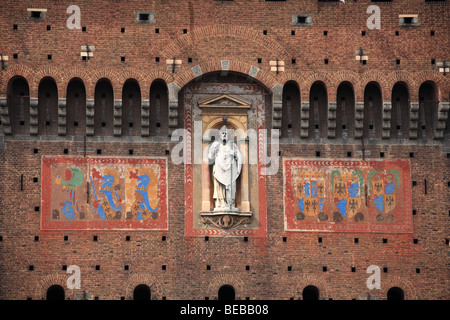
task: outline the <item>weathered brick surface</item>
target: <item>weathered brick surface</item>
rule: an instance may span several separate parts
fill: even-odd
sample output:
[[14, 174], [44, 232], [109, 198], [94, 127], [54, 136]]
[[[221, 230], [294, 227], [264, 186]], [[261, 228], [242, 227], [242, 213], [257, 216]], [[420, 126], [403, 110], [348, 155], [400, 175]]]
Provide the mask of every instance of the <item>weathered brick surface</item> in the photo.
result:
[[[153, 299], [215, 299], [221, 284], [233, 285], [238, 299], [302, 299], [302, 289], [309, 285], [319, 287], [321, 299], [358, 299], [369, 294], [385, 300], [389, 287], [401, 287], [407, 299], [450, 299], [449, 288], [450, 160], [447, 134], [442, 141], [433, 139], [431, 130], [426, 138], [408, 139], [381, 139], [382, 112], [375, 112], [376, 137], [368, 141], [368, 119], [364, 121], [365, 149], [370, 152], [367, 159], [379, 159], [381, 151], [387, 159], [411, 159], [412, 197], [414, 232], [409, 234], [299, 232], [285, 232], [283, 208], [283, 171], [267, 178], [267, 237], [251, 239], [210, 237], [208, 242], [202, 237], [185, 238], [184, 167], [168, 161], [169, 227], [167, 231], [44, 231], [40, 229], [40, 210], [41, 192], [41, 155], [63, 155], [66, 148], [69, 155], [83, 155], [83, 131], [68, 130], [67, 135], [29, 135], [29, 119], [16, 135], [4, 135], [5, 147], [0, 149], [0, 299], [43, 299], [48, 287], [56, 283], [64, 286], [68, 276], [62, 267], [72, 265], [81, 266], [82, 290], [66, 290], [66, 298], [75, 299], [75, 293], [86, 291], [99, 299], [131, 299], [136, 285], [144, 283], [150, 286]], [[273, 115], [270, 92], [275, 85], [293, 81], [299, 88], [299, 102], [310, 101], [310, 88], [317, 80], [325, 84], [328, 102], [338, 101], [338, 87], [344, 80], [351, 84], [356, 102], [363, 102], [366, 85], [373, 81], [379, 85], [382, 102], [392, 102], [392, 89], [397, 82], [404, 82], [409, 90], [408, 102], [419, 102], [420, 85], [428, 81], [437, 86], [435, 102], [450, 102], [450, 81], [430, 61], [449, 61], [448, 48], [449, 1], [426, 3], [422, 0], [394, 0], [390, 3], [373, 3], [368, 0], [346, 3], [321, 3], [311, 0], [276, 2], [235, 0], [231, 1], [119, 1], [78, 1], [81, 11], [81, 24], [87, 30], [68, 30], [66, 26], [68, 1], [4, 1], [0, 2], [1, 54], [9, 57], [7, 64], [0, 72], [0, 97], [8, 97], [10, 80], [20, 75], [28, 82], [30, 98], [39, 98], [39, 82], [49, 76], [55, 81], [59, 99], [68, 97], [67, 88], [71, 79], [78, 78], [84, 82], [86, 99], [94, 99], [97, 81], [105, 77], [111, 82], [114, 99], [122, 99], [123, 86], [127, 79], [137, 79], [142, 100], [153, 100], [150, 89], [154, 80], [161, 79], [167, 84], [174, 82], [181, 90], [179, 96], [183, 97], [185, 87], [197, 79], [191, 68], [199, 66], [204, 74], [215, 71], [220, 82], [221, 60], [230, 60], [229, 70], [239, 74], [245, 82], [252, 66], [260, 69], [254, 78], [267, 90], [265, 127], [271, 128]], [[163, 120], [159, 135], [152, 118], [150, 137], [112, 137], [112, 127], [99, 136], [97, 119], [94, 136], [88, 137], [86, 145], [91, 156], [100, 148], [103, 156], [128, 156], [131, 148], [135, 157], [163, 156], [175, 145], [166, 134], [167, 120]], [[348, 124], [349, 139], [328, 139], [323, 127], [327, 115], [321, 114], [320, 139], [300, 138], [300, 123], [292, 124], [292, 139], [281, 139], [281, 157], [315, 158], [318, 150], [321, 158], [346, 158], [349, 150], [354, 158], [361, 158], [362, 141], [353, 139], [354, 120]], [[381, 290], [368, 290], [366, 285], [368, 265], [382, 267]], [[381, 30], [368, 30], [366, 9], [372, 3], [381, 8]], [[400, 27], [398, 14], [419, 14], [420, 27]], [[292, 14], [313, 14], [313, 26], [291, 26]], [[48, 8], [45, 21], [30, 21], [26, 8]], [[155, 23], [136, 23], [137, 11], [156, 12]], [[80, 58], [80, 46], [94, 46], [93, 57], [86, 62]], [[285, 61], [285, 71], [278, 74], [270, 70], [269, 60]], [[366, 51], [369, 58], [366, 66], [355, 60], [355, 51], [361, 48]], [[166, 59], [182, 59], [180, 70], [167, 70]], [[183, 101], [180, 97], [178, 111], [178, 127], [184, 127]], [[288, 122], [284, 105], [282, 111], [283, 138]], [[83, 117], [78, 125], [84, 130], [87, 121]], [[294, 120], [301, 119], [298, 105]], [[427, 194], [423, 191], [427, 179]]]

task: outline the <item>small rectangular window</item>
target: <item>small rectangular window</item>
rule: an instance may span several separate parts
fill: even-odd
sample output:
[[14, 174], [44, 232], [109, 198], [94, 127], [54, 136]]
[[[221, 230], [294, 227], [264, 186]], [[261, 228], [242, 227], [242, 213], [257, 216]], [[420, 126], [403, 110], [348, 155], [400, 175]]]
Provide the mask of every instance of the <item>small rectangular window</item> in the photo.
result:
[[292, 17], [291, 25], [297, 26], [308, 25], [312, 25], [312, 14], [293, 14]]
[[34, 20], [45, 20], [46, 16], [47, 9], [41, 9], [29, 8], [26, 10], [30, 13], [29, 14], [28, 18]]
[[149, 14], [147, 13], [139, 13], [138, 17], [139, 21], [143, 22], [144, 21], [148, 21], [149, 19]]
[[406, 14], [400, 14], [399, 17], [399, 25], [402, 26], [419, 26], [420, 24], [418, 21], [418, 15], [416, 14], [412, 15]]
[[155, 12], [138, 12], [137, 15], [137, 22], [148, 23], [155, 23]]
[[307, 19], [307, 17], [305, 16], [297, 16], [297, 23], [300, 24], [305, 24]]

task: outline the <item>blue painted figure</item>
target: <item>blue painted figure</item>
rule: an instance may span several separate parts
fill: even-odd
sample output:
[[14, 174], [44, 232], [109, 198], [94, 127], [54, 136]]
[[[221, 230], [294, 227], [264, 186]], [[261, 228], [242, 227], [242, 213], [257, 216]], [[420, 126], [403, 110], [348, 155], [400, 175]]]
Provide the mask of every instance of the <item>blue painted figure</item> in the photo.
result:
[[337, 204], [337, 206], [340, 212], [343, 216], [346, 216], [347, 210], [346, 212], [347, 208], [346, 207], [347, 203], [346, 199], [340, 199]]

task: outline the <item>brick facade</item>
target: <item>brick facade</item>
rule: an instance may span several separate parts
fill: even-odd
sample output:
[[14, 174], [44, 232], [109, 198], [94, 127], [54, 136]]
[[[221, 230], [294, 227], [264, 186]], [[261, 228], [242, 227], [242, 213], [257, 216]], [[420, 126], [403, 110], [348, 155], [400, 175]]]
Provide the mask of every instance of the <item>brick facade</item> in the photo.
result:
[[[66, 22], [72, 13], [65, 13], [71, 1], [1, 1], [0, 14], [2, 67], [0, 71], [0, 299], [45, 299], [49, 286], [58, 285], [64, 287], [66, 299], [79, 299], [83, 291], [91, 298], [118, 300], [133, 299], [133, 290], [142, 283], [150, 287], [152, 299], [217, 299], [220, 286], [231, 285], [238, 299], [303, 299], [303, 288], [311, 285], [318, 288], [320, 299], [364, 299], [369, 295], [385, 300], [391, 287], [403, 289], [405, 299], [449, 299], [450, 153], [449, 105], [450, 101], [449, 73], [439, 65], [449, 60], [449, 1], [416, 0], [321, 2], [314, 0], [293, 1], [233, 0], [174, 1], [107, 0], [101, 1], [78, 1], [82, 29], [68, 29]], [[277, 174], [265, 176], [266, 218], [267, 229], [253, 237], [193, 236], [186, 233], [186, 199], [197, 194], [185, 195], [186, 166], [172, 163], [171, 154], [179, 141], [170, 139], [174, 130], [191, 126], [185, 96], [194, 85], [207, 83], [225, 85], [256, 85], [263, 94], [264, 129], [280, 129], [280, 165]], [[404, 159], [410, 160], [413, 231], [402, 233], [360, 232], [286, 231], [284, 222], [283, 163], [284, 158], [360, 160]], [[46, 230], [41, 228], [42, 210], [42, 156], [82, 156], [167, 158], [168, 226], [166, 230]], [[65, 266], [76, 265], [81, 268], [81, 289], [67, 289]], [[368, 290], [366, 284], [370, 264], [381, 267], [381, 289]], [[380, 7], [381, 29], [368, 29], [366, 22], [370, 15], [366, 10], [371, 4]], [[418, 14], [418, 26], [399, 26], [399, 14]], [[312, 25], [295, 25], [293, 15], [312, 15]], [[137, 22], [137, 12], [154, 12], [154, 22]], [[29, 8], [46, 9], [45, 19], [30, 18]], [[356, 59], [363, 55], [368, 57], [366, 64]], [[90, 50], [92, 56], [83, 58], [82, 53]]]

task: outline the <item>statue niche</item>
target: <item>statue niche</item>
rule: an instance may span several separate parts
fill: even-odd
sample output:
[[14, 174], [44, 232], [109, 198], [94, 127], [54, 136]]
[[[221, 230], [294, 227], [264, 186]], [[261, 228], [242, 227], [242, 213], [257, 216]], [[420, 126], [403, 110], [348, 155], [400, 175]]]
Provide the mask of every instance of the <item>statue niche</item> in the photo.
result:
[[221, 140], [220, 142], [216, 141], [210, 145], [208, 153], [208, 160], [213, 162], [213, 168], [212, 173], [214, 184], [214, 193], [215, 205], [214, 212], [227, 210], [234, 211], [239, 211], [235, 206], [236, 190], [236, 181], [241, 172], [243, 157], [236, 144], [234, 141], [229, 139], [228, 134], [228, 129], [225, 125], [220, 129]]
[[241, 100], [223, 95], [199, 104], [202, 114], [203, 129], [205, 133], [213, 131], [214, 138], [203, 138], [203, 150], [204, 154], [202, 176], [202, 201], [201, 222], [205, 226], [212, 226], [224, 229], [240, 227], [244, 228], [253, 221], [250, 209], [248, 185], [248, 142], [246, 135], [247, 111], [250, 105]]

